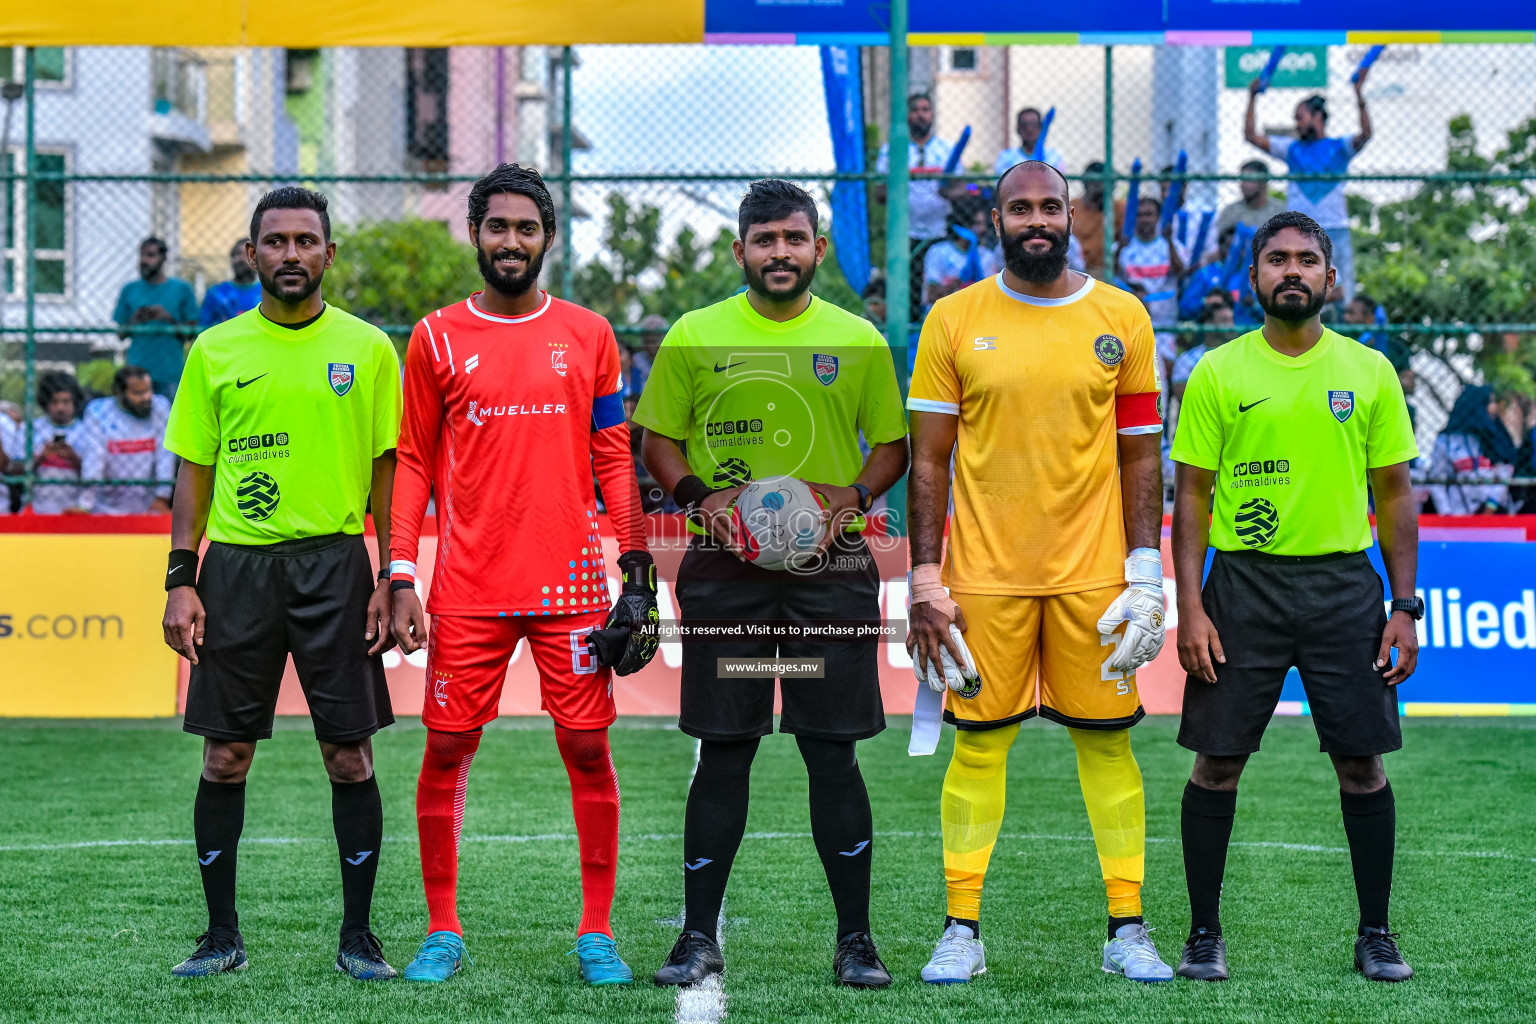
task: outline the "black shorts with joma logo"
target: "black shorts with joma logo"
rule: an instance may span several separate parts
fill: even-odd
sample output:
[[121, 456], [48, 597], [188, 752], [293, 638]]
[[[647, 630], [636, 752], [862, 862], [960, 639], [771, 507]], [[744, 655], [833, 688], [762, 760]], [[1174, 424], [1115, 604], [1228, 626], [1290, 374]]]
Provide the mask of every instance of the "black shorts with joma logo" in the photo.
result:
[[210, 543], [196, 585], [206, 613], [204, 644], [198, 650], [199, 663], [191, 667], [184, 726], [187, 732], [219, 740], [248, 742], [271, 737], [281, 679], [290, 653], [309, 706], [316, 737], [324, 742], [349, 743], [366, 738], [394, 720], [381, 657], [367, 654], [366, 611], [375, 584], [370, 558], [362, 536], [335, 534], [257, 546]]

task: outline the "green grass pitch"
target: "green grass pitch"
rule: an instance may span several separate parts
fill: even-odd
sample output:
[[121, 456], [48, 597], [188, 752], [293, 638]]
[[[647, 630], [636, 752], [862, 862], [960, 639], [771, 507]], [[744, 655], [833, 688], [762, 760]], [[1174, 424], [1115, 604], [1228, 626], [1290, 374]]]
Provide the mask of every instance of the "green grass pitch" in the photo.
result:
[[[951, 739], [931, 759], [907, 757], [905, 718], [860, 751], [876, 814], [873, 928], [897, 984], [883, 992], [842, 991], [831, 981], [832, 908], [808, 832], [805, 775], [789, 736], [765, 739], [754, 771], [752, 817], [727, 898], [725, 1003], [729, 1021], [1050, 1021], [1054, 1022], [1297, 1021], [1519, 1021], [1536, 1017], [1536, 975], [1526, 957], [1536, 894], [1536, 720], [1407, 720], [1405, 751], [1387, 758], [1400, 816], [1393, 922], [1418, 976], [1405, 985], [1372, 985], [1351, 971], [1351, 941], [1356, 912], [1334, 780], [1307, 719], [1276, 720], [1243, 782], [1224, 899], [1233, 981], [1139, 986], [1099, 971], [1105, 902], [1065, 730], [1032, 722], [1022, 730], [1011, 760], [1008, 817], [993, 859], [983, 911], [990, 972], [969, 986], [930, 989], [916, 979], [941, 926], [943, 897], [937, 799]], [[647, 1021], [673, 1020], [675, 996], [648, 983], [675, 938], [681, 901], [681, 823], [694, 744], [666, 721], [622, 720], [612, 734], [624, 805], [615, 927], [621, 951], [642, 981], [625, 989], [588, 990], [569, 956], [580, 900], [567, 782], [547, 722], [505, 721], [489, 728], [471, 776], [462, 855], [461, 911], [474, 964], [446, 986], [353, 983], [332, 969], [340, 905], [328, 788], [307, 720], [285, 721], [254, 761], [240, 864], [240, 903], [251, 968], [241, 975], [177, 982], [167, 970], [190, 951], [205, 914], [189, 838], [200, 742], [171, 723], [8, 722], [0, 726], [0, 1021], [152, 1022]], [[425, 930], [412, 804], [424, 732], [414, 719], [383, 732], [374, 742], [387, 822], [373, 923], [393, 964], [404, 966]], [[1135, 749], [1146, 780], [1149, 838], [1145, 908], [1161, 953], [1173, 962], [1188, 921], [1178, 837], [1178, 800], [1192, 757], [1174, 744], [1176, 721], [1151, 719], [1134, 729]]]

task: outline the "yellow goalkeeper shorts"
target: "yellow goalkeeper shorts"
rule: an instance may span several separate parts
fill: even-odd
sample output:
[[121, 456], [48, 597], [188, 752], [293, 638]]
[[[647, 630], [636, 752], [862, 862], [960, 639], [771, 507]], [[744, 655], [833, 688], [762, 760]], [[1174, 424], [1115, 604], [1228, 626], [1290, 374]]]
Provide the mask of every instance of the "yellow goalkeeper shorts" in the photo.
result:
[[988, 730], [1025, 720], [1037, 714], [1064, 725], [1079, 728], [1121, 729], [1136, 724], [1145, 714], [1138, 696], [1134, 673], [1123, 673], [1107, 667], [1125, 627], [1106, 637], [1097, 633], [1097, 620], [1126, 587], [1120, 584], [1103, 589], [1060, 595], [1025, 597], [952, 593], [966, 621], [965, 641], [978, 667], [981, 686], [972, 693], [948, 692], [945, 719], [963, 729]]

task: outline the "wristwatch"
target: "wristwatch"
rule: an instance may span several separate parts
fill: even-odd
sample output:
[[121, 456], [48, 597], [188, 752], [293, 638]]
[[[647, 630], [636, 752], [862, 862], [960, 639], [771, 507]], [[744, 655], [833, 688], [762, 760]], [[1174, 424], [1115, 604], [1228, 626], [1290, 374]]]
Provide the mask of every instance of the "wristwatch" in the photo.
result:
[[859, 510], [861, 514], [869, 512], [873, 504], [874, 496], [869, 488], [859, 483], [855, 482], [850, 485], [859, 492]]
[[1425, 613], [1425, 603], [1422, 597], [1416, 596], [1412, 598], [1396, 598], [1391, 603], [1391, 609], [1394, 613], [1400, 611], [1407, 612], [1416, 620], [1422, 620]]

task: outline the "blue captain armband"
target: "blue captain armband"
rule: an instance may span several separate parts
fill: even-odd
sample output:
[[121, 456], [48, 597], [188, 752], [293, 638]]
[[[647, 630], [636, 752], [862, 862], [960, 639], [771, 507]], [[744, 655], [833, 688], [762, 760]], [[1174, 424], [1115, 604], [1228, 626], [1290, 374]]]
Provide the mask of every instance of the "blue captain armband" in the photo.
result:
[[621, 390], [607, 395], [599, 396], [594, 399], [592, 407], [592, 428], [593, 432], [625, 423], [625, 412]]

